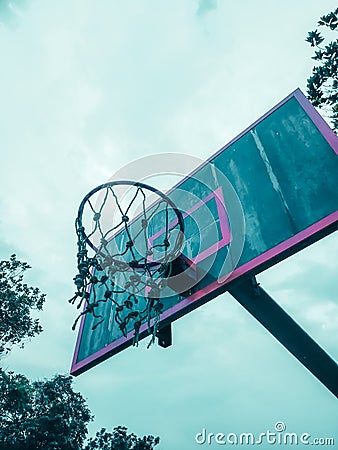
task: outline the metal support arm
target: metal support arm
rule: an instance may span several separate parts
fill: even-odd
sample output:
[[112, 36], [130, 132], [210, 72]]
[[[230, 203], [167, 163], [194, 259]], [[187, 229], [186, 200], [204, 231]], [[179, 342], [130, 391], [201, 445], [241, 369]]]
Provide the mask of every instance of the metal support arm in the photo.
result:
[[320, 381], [338, 398], [338, 365], [281, 307], [260, 287], [254, 277], [243, 281], [235, 285], [229, 291], [232, 296], [253, 316], [290, 352]]

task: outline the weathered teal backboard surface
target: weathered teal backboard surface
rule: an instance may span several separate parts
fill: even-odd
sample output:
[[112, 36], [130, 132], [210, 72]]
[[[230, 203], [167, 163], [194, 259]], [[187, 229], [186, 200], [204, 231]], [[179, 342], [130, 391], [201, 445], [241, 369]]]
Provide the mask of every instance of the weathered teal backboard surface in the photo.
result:
[[[173, 290], [167, 289], [161, 321], [164, 326], [227, 290], [229, 284], [240, 277], [256, 274], [337, 229], [338, 217], [337, 209], [338, 201], [337, 179], [338, 169], [338, 139], [298, 89], [279, 104], [171, 190], [168, 194], [185, 216], [185, 242], [182, 253], [194, 264], [198, 280], [185, 292], [178, 294]], [[108, 319], [93, 331], [94, 319], [89, 313], [82, 318], [72, 366], [71, 373], [77, 375], [132, 344], [133, 328], [125, 338], [112, 318], [114, 314], [114, 304], [102, 303], [100, 314]], [[161, 235], [162, 224], [154, 226], [152, 238], [153, 242]], [[141, 329], [141, 338], [148, 334], [146, 323]]]

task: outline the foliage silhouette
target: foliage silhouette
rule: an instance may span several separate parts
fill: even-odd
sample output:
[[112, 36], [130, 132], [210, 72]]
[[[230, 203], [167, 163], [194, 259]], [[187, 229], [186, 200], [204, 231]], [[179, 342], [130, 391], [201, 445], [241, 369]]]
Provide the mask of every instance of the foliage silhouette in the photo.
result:
[[9, 260], [0, 261], [0, 358], [10, 351], [13, 345], [18, 344], [22, 347], [24, 346], [24, 340], [41, 333], [42, 329], [38, 319], [31, 318], [31, 311], [36, 310], [41, 310], [45, 299], [45, 294], [42, 294], [38, 288], [29, 287], [27, 284], [23, 283], [23, 278], [24, 274], [30, 267], [27, 263], [17, 260], [15, 255], [12, 255]]
[[318, 27], [321, 27], [321, 31], [316, 30], [309, 32], [306, 40], [312, 48], [316, 48], [313, 58], [318, 64], [312, 68], [312, 74], [307, 81], [307, 92], [309, 100], [317, 107], [322, 108], [325, 114], [331, 121], [334, 130], [338, 131], [338, 40], [337, 38], [324, 45], [333, 34], [337, 32], [338, 22], [338, 7], [337, 9], [322, 16], [318, 22]]

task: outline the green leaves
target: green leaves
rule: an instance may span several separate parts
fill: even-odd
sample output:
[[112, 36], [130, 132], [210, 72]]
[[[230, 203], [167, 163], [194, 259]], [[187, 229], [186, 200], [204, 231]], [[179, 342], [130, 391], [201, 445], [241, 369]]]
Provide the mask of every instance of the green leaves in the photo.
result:
[[338, 8], [333, 12], [331, 12], [326, 15], [323, 15], [318, 22], [318, 25], [322, 26], [326, 26], [330, 28], [331, 30], [335, 30], [337, 28], [338, 24], [338, 18], [337, 16], [338, 12]]
[[84, 450], [153, 450], [155, 446], [159, 444], [159, 438], [150, 435], [139, 438], [133, 433], [128, 434], [126, 427], [118, 426], [113, 429], [110, 433], [104, 428], [97, 432], [95, 438], [91, 438]]
[[321, 44], [324, 40], [324, 39], [316, 29], [315, 31], [308, 32], [308, 35], [306, 39], [306, 41], [310, 43], [311, 47], [317, 46]]
[[[317, 107], [321, 108], [325, 108], [329, 115], [327, 116], [331, 121], [334, 130], [338, 130], [338, 109], [337, 105], [338, 97], [338, 41], [335, 35], [333, 40], [318, 50], [312, 58], [320, 64], [313, 67], [311, 76], [307, 79], [307, 91], [309, 100]], [[319, 26], [328, 28], [332, 33], [338, 26], [338, 9], [322, 16], [318, 23]], [[324, 37], [316, 30], [308, 33], [306, 40], [313, 47], [317, 47], [325, 41]]]
[[81, 394], [73, 391], [71, 376], [57, 375], [51, 379], [33, 382], [29, 381], [25, 376], [11, 372], [7, 373], [0, 369], [0, 389], [2, 394], [0, 398], [0, 449], [17, 450], [21, 449], [66, 450], [81, 450], [86, 437], [88, 421], [92, 420], [92, 416]]
[[12, 346], [16, 344], [24, 345], [23, 340], [34, 336], [41, 333], [42, 329], [38, 319], [33, 319], [30, 314], [34, 310], [41, 310], [45, 299], [45, 294], [42, 294], [38, 288], [29, 287], [27, 284], [23, 283], [24, 272], [31, 267], [26, 263], [17, 260], [15, 255], [12, 255], [9, 260], [0, 261], [0, 357], [9, 352]]
[[312, 58], [312, 59], [321, 61], [322, 60], [324, 55], [323, 51], [320, 50], [315, 52], [315, 56], [313, 57]]

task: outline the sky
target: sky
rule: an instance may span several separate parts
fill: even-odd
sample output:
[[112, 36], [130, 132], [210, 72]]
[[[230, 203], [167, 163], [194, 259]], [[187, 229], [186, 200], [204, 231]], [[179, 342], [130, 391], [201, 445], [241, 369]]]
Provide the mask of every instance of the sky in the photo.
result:
[[[0, 257], [5, 260], [12, 252], [32, 266], [26, 280], [48, 294], [44, 310], [39, 316], [44, 329], [42, 334], [28, 342], [24, 350], [16, 349], [2, 361], [4, 367], [37, 379], [69, 372], [76, 335], [71, 329], [76, 313], [67, 302], [74, 290], [72, 279], [76, 271], [76, 244], [74, 221], [79, 203], [88, 191], [105, 181], [120, 168], [140, 157], [167, 152], [186, 153], [202, 159], [207, 158], [299, 86], [304, 91], [313, 64], [312, 51], [304, 39], [322, 15], [336, 7], [336, 2], [329, 0], [270, 1], [180, 0], [122, 0], [93, 2], [88, 0], [41, 0], [9, 1], [0, 0], [0, 147], [1, 151], [0, 232]], [[170, 348], [130, 348], [74, 379], [74, 387], [82, 393], [95, 416], [90, 432], [123, 424], [138, 435], [151, 434], [161, 436], [161, 450], [177, 448], [189, 450], [220, 445], [196, 444], [195, 435], [204, 429], [214, 433], [264, 432], [273, 429], [276, 422], [283, 421], [288, 431], [338, 439], [338, 411], [336, 399], [256, 321], [227, 293], [173, 323], [174, 343]], [[338, 280], [336, 268], [337, 235], [331, 235], [259, 275], [258, 281], [334, 358], [338, 358]]]

